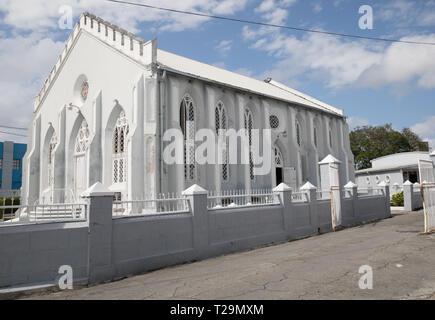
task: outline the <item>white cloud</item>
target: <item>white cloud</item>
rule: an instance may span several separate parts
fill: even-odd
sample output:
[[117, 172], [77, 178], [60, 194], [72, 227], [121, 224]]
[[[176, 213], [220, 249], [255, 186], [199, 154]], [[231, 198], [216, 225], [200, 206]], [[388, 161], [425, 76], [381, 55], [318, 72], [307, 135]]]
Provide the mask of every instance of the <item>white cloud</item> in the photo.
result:
[[[376, 88], [385, 84], [401, 84], [416, 80], [419, 87], [426, 88], [435, 88], [435, 46], [423, 45], [413, 45], [398, 43], [394, 43], [387, 48], [382, 54], [381, 59], [376, 62], [361, 75], [360, 82], [363, 85]], [[428, 42], [435, 42], [435, 33], [434, 35], [406, 37], [402, 40]]]
[[313, 4], [313, 11], [316, 13], [318, 13], [322, 11], [323, 9], [322, 4], [318, 2], [318, 3]]
[[347, 117], [347, 122], [351, 130], [355, 129], [357, 127], [361, 127], [370, 125], [369, 124], [369, 120], [363, 118], [355, 117], [349, 117], [348, 119]]
[[275, 7], [275, 3], [274, 0], [265, 0], [260, 4], [261, 5], [254, 10], [257, 12], [266, 12], [271, 10]]
[[222, 55], [226, 56], [231, 49], [232, 44], [232, 40], [223, 40], [219, 42], [219, 44], [214, 48]]
[[[197, 27], [209, 18], [189, 16], [172, 12], [163, 11], [147, 8], [110, 2], [102, 0], [64, 0], [60, 3], [56, 1], [48, 0], [16, 1], [18, 0], [0, 0], [0, 11], [4, 13], [4, 17], [1, 22], [18, 29], [25, 30], [38, 30], [45, 29], [54, 30], [58, 26], [57, 22], [60, 17], [59, 8], [65, 5], [71, 6], [76, 19], [83, 11], [88, 11], [132, 32], [138, 32], [138, 24], [142, 22], [154, 22], [158, 24], [158, 29], [162, 30], [179, 31]], [[232, 15], [244, 9], [249, 0], [226, 0], [222, 1], [214, 0], [190, 0], [182, 1], [160, 0], [149, 0], [146, 4], [186, 11], [195, 11], [213, 14], [221, 14]]]
[[[309, 77], [313, 77], [327, 86], [333, 88], [340, 88], [344, 86], [359, 86], [375, 88], [391, 85], [395, 88], [401, 88], [397, 92], [404, 93], [403, 86], [415, 81], [420, 88], [435, 88], [435, 46], [425, 45], [414, 45], [399, 43], [394, 43], [389, 45], [373, 42], [358, 40], [351, 41], [340, 38], [316, 34], [307, 34], [301, 38], [286, 34], [261, 28], [256, 29], [245, 27], [242, 33], [245, 40], [251, 42], [251, 48], [264, 51], [278, 59], [276, 67], [268, 72], [277, 74], [285, 83], [301, 81], [297, 77], [302, 75], [305, 80]], [[435, 42], [435, 34], [403, 37], [402, 40], [426, 42]]]
[[[5, 125], [21, 127], [27, 127], [29, 122], [33, 115], [33, 98], [39, 91], [47, 74], [54, 64], [59, 53], [64, 44], [48, 38], [42, 38], [40, 34], [33, 33], [27, 36], [18, 36], [14, 39], [8, 38], [1, 39], [0, 44], [0, 79], [0, 109], [2, 113], [0, 124]], [[23, 141], [22, 138], [1, 134], [0, 139], [5, 139], [19, 141]]]
[[[157, 31], [168, 31], [173, 32], [197, 28], [209, 18], [205, 18], [155, 10], [134, 6], [118, 4], [102, 0], [64, 0], [60, 1], [46, 0], [18, 1], [14, 0], [0, 0], [0, 31], [0, 94], [3, 98], [0, 102], [0, 111], [2, 115], [0, 124], [21, 127], [27, 127], [33, 115], [33, 97], [38, 94], [46, 77], [53, 66], [64, 45], [63, 41], [53, 40], [65, 34], [65, 30], [59, 29], [58, 21], [61, 16], [59, 8], [66, 5], [72, 6], [75, 21], [82, 12], [90, 12], [133, 33], [138, 33], [141, 22], [153, 22], [153, 28]], [[158, 0], [148, 0], [147, 4], [187, 11], [198, 11], [213, 14], [219, 14], [232, 15], [244, 9], [249, 0], [188, 0], [184, 1]], [[14, 136], [0, 134], [0, 139], [6, 140], [24, 141], [27, 139]], [[230, 42], [221, 49], [227, 52], [231, 46]]]
[[409, 26], [413, 27], [418, 26], [435, 26], [435, 1], [427, 1], [425, 2], [421, 1], [399, 0], [392, 0], [390, 1], [386, 1], [376, 5], [374, 11], [375, 19], [379, 19], [382, 21], [386, 21], [400, 27]]
[[413, 131], [417, 134], [424, 140], [429, 142], [431, 148], [435, 149], [435, 116], [430, 116], [426, 118], [424, 122], [421, 122], [414, 125], [410, 128]]

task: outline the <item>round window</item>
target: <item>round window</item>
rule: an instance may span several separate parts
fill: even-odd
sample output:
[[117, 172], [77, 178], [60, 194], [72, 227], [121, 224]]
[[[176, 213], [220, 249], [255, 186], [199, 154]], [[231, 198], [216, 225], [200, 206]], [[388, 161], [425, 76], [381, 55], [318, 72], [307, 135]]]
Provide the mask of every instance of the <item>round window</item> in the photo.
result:
[[277, 116], [275, 115], [271, 115], [269, 119], [270, 121], [270, 127], [274, 129], [278, 128], [279, 126], [279, 120]]

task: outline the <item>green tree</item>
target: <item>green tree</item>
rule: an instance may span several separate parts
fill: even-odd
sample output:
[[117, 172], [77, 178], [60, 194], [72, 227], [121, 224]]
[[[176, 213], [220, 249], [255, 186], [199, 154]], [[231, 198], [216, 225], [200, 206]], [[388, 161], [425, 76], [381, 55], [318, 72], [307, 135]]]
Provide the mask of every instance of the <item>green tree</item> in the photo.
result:
[[358, 170], [372, 167], [371, 166], [371, 160], [379, 157], [397, 153], [415, 151], [428, 151], [428, 144], [422, 141], [420, 137], [408, 128], [403, 129], [402, 132], [397, 131], [393, 129], [391, 124], [387, 124], [383, 126], [370, 126], [358, 127], [350, 133], [350, 139], [351, 149], [354, 155], [355, 161], [355, 166]]

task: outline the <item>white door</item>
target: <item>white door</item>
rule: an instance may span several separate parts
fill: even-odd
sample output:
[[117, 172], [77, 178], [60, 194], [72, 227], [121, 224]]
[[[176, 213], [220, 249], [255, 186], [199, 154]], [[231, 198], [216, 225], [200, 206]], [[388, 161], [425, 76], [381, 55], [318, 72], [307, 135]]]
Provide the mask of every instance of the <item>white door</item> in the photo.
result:
[[81, 193], [85, 191], [87, 187], [86, 180], [86, 167], [85, 154], [81, 155], [77, 155], [75, 158], [75, 188], [74, 193], [76, 200], [79, 199]]

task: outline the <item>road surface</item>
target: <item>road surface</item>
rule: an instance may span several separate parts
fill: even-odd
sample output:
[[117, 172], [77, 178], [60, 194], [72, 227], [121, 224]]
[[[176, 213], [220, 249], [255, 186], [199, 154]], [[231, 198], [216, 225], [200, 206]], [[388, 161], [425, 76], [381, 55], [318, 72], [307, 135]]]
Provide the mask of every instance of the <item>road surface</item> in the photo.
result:
[[[435, 235], [425, 235], [421, 233], [423, 229], [423, 212], [393, 215], [393, 218], [357, 227], [296, 241], [273, 245], [257, 249], [163, 269], [113, 282], [92, 287], [51, 293], [40, 293], [21, 297], [28, 299], [435, 299]], [[362, 265], [369, 265], [373, 271], [373, 289], [360, 290], [358, 282], [363, 275], [358, 272]]]

